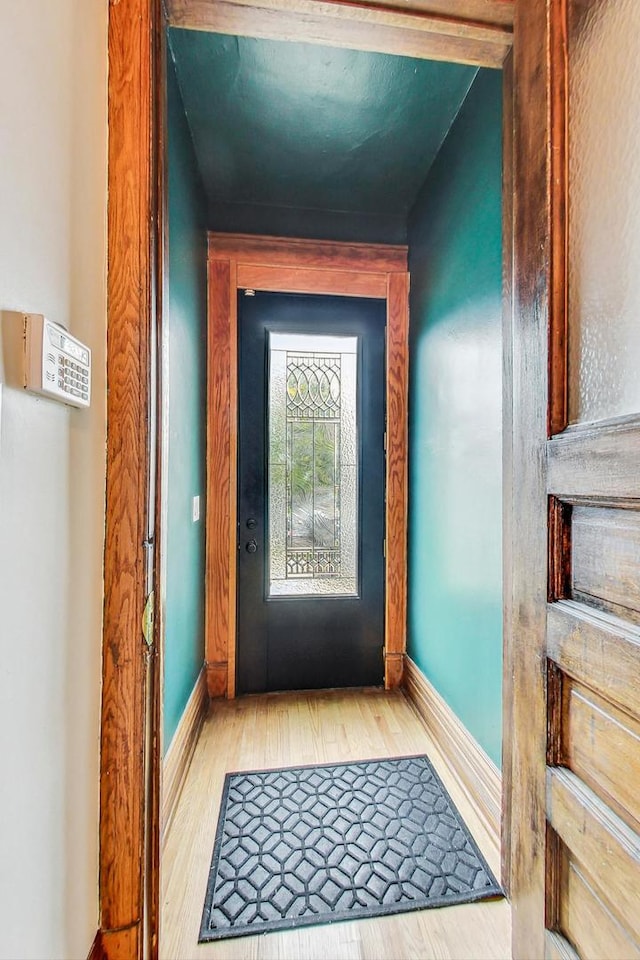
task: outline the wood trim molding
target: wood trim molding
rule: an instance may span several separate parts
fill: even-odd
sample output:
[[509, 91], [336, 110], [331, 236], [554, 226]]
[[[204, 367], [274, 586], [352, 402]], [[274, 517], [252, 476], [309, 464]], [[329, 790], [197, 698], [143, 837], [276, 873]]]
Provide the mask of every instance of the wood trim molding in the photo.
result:
[[406, 646], [407, 566], [408, 486], [408, 381], [409, 273], [388, 274], [387, 313], [386, 387], [387, 433], [386, 472], [386, 518], [385, 531], [386, 553], [385, 627], [385, 686], [388, 690], [401, 684]]
[[548, 554], [546, 467], [546, 447], [549, 425], [549, 348], [553, 310], [562, 299], [551, 290], [554, 268], [558, 278], [562, 259], [552, 252], [559, 235], [554, 220], [560, 208], [553, 184], [554, 116], [551, 102], [557, 78], [552, 75], [552, 37], [562, 0], [533, 3], [517, 0], [515, 17], [513, 125], [514, 135], [513, 299], [511, 325], [513, 370], [511, 467], [510, 546], [505, 562], [509, 563], [511, 589], [505, 626], [504, 669], [506, 702], [511, 708], [504, 718], [504, 732], [509, 744], [503, 771], [505, 824], [508, 840], [510, 897], [513, 905], [512, 954], [523, 959], [545, 956], [545, 897], [546, 845], [545, 774], [547, 746], [546, 659], [545, 641], [547, 606]]
[[549, 68], [553, 82], [549, 97], [551, 144], [549, 202], [551, 240], [550, 255], [550, 312], [553, 319], [549, 329], [548, 372], [549, 381], [548, 426], [549, 437], [565, 429], [569, 421], [568, 372], [568, 328], [569, 314], [568, 291], [569, 233], [568, 229], [569, 189], [568, 155], [568, 44], [565, 0], [552, 0], [550, 13], [556, 25], [550, 37]]
[[207, 497], [206, 677], [209, 697], [235, 696], [236, 613], [237, 443], [237, 292], [246, 285], [258, 290], [377, 297], [387, 300], [387, 388], [386, 526], [385, 685], [388, 689], [401, 685], [406, 638], [406, 596], [408, 381], [408, 298], [407, 247], [303, 240], [209, 233], [209, 333], [208, 338], [207, 489], [216, 493]]
[[440, 4], [424, 3], [400, 8], [388, 3], [368, 2], [354, 3], [347, 0], [166, 0], [170, 26], [241, 36], [317, 43], [332, 46], [490, 67], [501, 67], [512, 43], [512, 28], [506, 17], [513, 16], [513, 2], [503, 0], [502, 10], [489, 1], [481, 7], [485, 14], [485, 20], [477, 20], [478, 0], [467, 3], [457, 2], [457, 11], [452, 13]]
[[209, 260], [234, 260], [239, 263], [275, 267], [307, 268], [364, 273], [382, 274], [407, 271], [408, 258], [407, 247], [403, 245], [391, 245], [312, 240], [211, 232], [208, 239]]
[[162, 837], [164, 843], [170, 829], [177, 805], [193, 755], [201, 727], [207, 712], [209, 700], [204, 666], [198, 676], [164, 760], [163, 766], [162, 813]]
[[[100, 885], [103, 932], [100, 939], [104, 955], [130, 959], [142, 956], [144, 779], [144, 674], [140, 627], [143, 604], [143, 549], [146, 505], [150, 358], [148, 336], [152, 297], [151, 227], [157, 214], [152, 188], [155, 141], [152, 122], [152, 33], [158, 19], [159, 0], [116, 0], [109, 4], [109, 58], [108, 383], [108, 458], [101, 748]], [[330, 28], [333, 46], [438, 58], [448, 44], [445, 59], [464, 62], [472, 46], [477, 63], [501, 62], [510, 46], [514, 8], [518, 11], [515, 27], [518, 49], [515, 65], [517, 184], [516, 278], [513, 310], [526, 337], [517, 349], [517, 374], [543, 385], [547, 374], [539, 365], [539, 346], [546, 321], [548, 212], [545, 202], [543, 155], [549, 141], [545, 92], [549, 77], [542, 60], [545, 5], [509, 0], [414, 0], [408, 12], [404, 0], [387, 0], [384, 4], [337, 2], [321, 17], [318, 0], [310, 0], [315, 17], [283, 12], [298, 3], [280, 0], [280, 12], [267, 0], [252, 7], [244, 0], [167, 0], [175, 23], [191, 9], [204, 11], [200, 29], [227, 29], [247, 35], [324, 42], [323, 31]], [[517, 572], [513, 621], [514, 643], [506, 665], [509, 688], [518, 687], [513, 713], [516, 744], [512, 763], [516, 774], [523, 768], [522, 783], [508, 793], [505, 817], [514, 817], [514, 865], [516, 894], [523, 913], [528, 899], [538, 901], [540, 850], [525, 839], [524, 826], [540, 821], [538, 770], [527, 730], [516, 724], [522, 687], [532, 691], [533, 703], [526, 720], [533, 731], [539, 727], [543, 674], [537, 640], [541, 609], [528, 601]], [[513, 538], [532, 547], [536, 581], [543, 546], [531, 524], [540, 487], [538, 410], [518, 428], [517, 461], [534, 465], [516, 492], [520, 530]], [[540, 933], [534, 924], [525, 923], [513, 942], [516, 953], [539, 956]], [[233, 651], [225, 648], [226, 692], [233, 697]], [[472, 30], [472, 24], [499, 27], [483, 53], [484, 35]], [[224, 661], [209, 657], [208, 679]], [[399, 6], [404, 19], [392, 22], [385, 16]], [[371, 273], [393, 271], [369, 259]], [[152, 937], [158, 932], [153, 910], [148, 919]], [[422, 15], [422, 24], [406, 19], [407, 13]], [[219, 260], [235, 259], [219, 250]], [[206, 21], [219, 12], [220, 23]], [[227, 627], [235, 612], [227, 609]], [[199, 26], [183, 18], [182, 26]], [[226, 491], [228, 506], [234, 492]]]
[[[511, 664], [513, 609], [512, 554], [514, 517], [513, 512], [513, 467], [513, 354], [514, 290], [513, 263], [514, 207], [513, 199], [514, 177], [513, 164], [514, 154], [513, 99], [514, 93], [513, 50], [506, 60], [503, 72], [503, 166], [502, 200], [503, 240], [502, 394], [502, 479], [503, 619], [503, 687], [502, 720], [503, 731], [511, 731], [513, 724], [513, 708], [511, 674]], [[503, 791], [501, 850], [501, 880], [506, 896], [510, 896], [510, 811], [507, 806], [510, 795], [510, 782], [512, 767], [512, 742], [510, 737], [503, 735], [502, 769]]]
[[565, 938], [561, 934], [549, 930], [545, 930], [545, 960], [580, 960], [579, 956]]
[[154, 50], [157, 7], [154, 0], [129, 0], [108, 6], [108, 137], [107, 423], [106, 539], [105, 543], [100, 802], [100, 858], [99, 881], [103, 953], [109, 957], [142, 957], [145, 871], [145, 821], [147, 816], [145, 764], [147, 695], [149, 678], [147, 649], [140, 630], [146, 598], [146, 561], [144, 545], [149, 536], [148, 523], [150, 417], [153, 400], [150, 391], [151, 349], [154, 291], [154, 99]]
[[133, 958], [142, 957], [141, 947], [140, 949], [141, 937], [138, 929], [138, 925], [117, 930], [102, 931], [101, 941], [102, 957], [106, 960], [133, 960]]
[[608, 699], [632, 713], [637, 710], [638, 677], [640, 673], [640, 626], [622, 620], [614, 615], [572, 600], [563, 600], [547, 605], [547, 621], [548, 627], [547, 650], [549, 655], [562, 671], [582, 684], [597, 690]]
[[500, 846], [502, 794], [502, 778], [499, 770], [410, 657], [406, 656], [404, 686], [412, 705], [425, 724], [438, 747], [450, 763], [453, 773], [472, 803], [479, 818], [485, 826], [499, 858]]
[[238, 264], [238, 287], [277, 292], [284, 290], [293, 293], [327, 294], [385, 299], [387, 295], [387, 280], [385, 275], [379, 274], [350, 272], [343, 270], [333, 270], [309, 268], [302, 270], [296, 267], [284, 266], [271, 266], [251, 264]]
[[235, 647], [228, 639], [235, 636], [236, 604], [236, 503], [237, 492], [236, 473], [237, 451], [237, 270], [235, 261], [215, 259], [209, 262], [208, 287], [207, 426], [206, 563], [205, 621], [206, 625], [205, 654], [207, 684], [210, 698], [235, 695]]

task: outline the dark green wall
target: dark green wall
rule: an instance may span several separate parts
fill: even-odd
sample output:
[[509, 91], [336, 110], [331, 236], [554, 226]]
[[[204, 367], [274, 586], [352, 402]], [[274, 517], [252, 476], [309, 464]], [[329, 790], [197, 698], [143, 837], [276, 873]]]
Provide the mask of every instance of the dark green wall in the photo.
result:
[[[169, 746], [204, 659], [204, 557], [205, 425], [206, 291], [206, 202], [173, 65], [169, 60], [168, 69], [168, 206], [169, 228], [168, 265], [168, 308], [165, 319], [166, 353], [168, 360], [168, 473], [167, 488], [168, 518], [167, 526], [164, 679], [164, 749]], [[192, 497], [199, 494], [201, 498], [201, 520], [192, 523]]]
[[501, 761], [502, 595], [501, 527], [501, 72], [481, 70], [417, 199], [408, 224], [411, 273], [409, 567], [408, 652], [496, 764]]

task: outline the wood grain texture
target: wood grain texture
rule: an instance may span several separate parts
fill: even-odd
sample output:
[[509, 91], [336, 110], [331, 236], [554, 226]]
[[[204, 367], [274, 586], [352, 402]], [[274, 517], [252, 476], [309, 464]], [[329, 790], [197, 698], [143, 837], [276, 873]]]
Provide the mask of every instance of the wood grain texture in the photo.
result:
[[549, 547], [548, 568], [548, 600], [552, 601], [569, 598], [571, 594], [571, 577], [572, 543], [571, 539], [572, 527], [572, 507], [555, 497], [549, 497], [548, 524], [548, 543]]
[[108, 105], [109, 140], [108, 157], [108, 226], [107, 473], [100, 804], [100, 899], [104, 949], [107, 956], [139, 957], [142, 946], [140, 931], [143, 906], [145, 782], [144, 762], [146, 685], [145, 646], [140, 628], [145, 601], [145, 560], [143, 542], [147, 536], [150, 395], [149, 390], [151, 305], [153, 288], [152, 224], [152, 64], [153, 8], [152, 0], [131, 0], [109, 6], [108, 46], [109, 68]]
[[548, 432], [551, 437], [565, 429], [568, 422], [568, 233], [568, 68], [566, 0], [553, 0], [550, 9], [554, 25], [550, 39], [550, 68], [552, 80], [550, 92], [551, 156], [550, 204], [552, 240], [550, 252], [551, 302], [551, 319], [549, 338], [549, 387]]
[[500, 860], [501, 809], [502, 803], [502, 778], [500, 772], [429, 681], [410, 658], [406, 656], [404, 685], [410, 701], [442, 755], [446, 757], [452, 775], [457, 779], [460, 789], [464, 791], [478, 818], [483, 824], [492, 844], [495, 859]]
[[[162, 28], [154, 31], [154, 133], [156, 176], [156, 197], [155, 208], [157, 228], [156, 255], [156, 334], [154, 348], [154, 364], [156, 405], [154, 465], [155, 485], [152, 552], [153, 557], [154, 613], [155, 640], [150, 672], [149, 746], [150, 750], [147, 801], [147, 818], [148, 824], [146, 870], [147, 891], [146, 944], [146, 960], [157, 960], [160, 911], [162, 853], [161, 848], [163, 787], [162, 780], [164, 750], [163, 695], [165, 653], [167, 576], [169, 442], [169, 373], [168, 338], [169, 292], [168, 128], [166, 84], [167, 70], [167, 30]], [[155, 0], [156, 24], [164, 23], [160, 0]]]
[[480, 22], [463, 17], [431, 12], [424, 9], [389, 7], [384, 4], [315, 0], [167, 0], [169, 25], [195, 30], [205, 30], [223, 34], [305, 42], [376, 52], [500, 68], [511, 46], [511, 29], [509, 24]]
[[239, 234], [227, 234], [210, 232], [208, 238], [210, 260], [234, 260], [241, 264], [320, 269], [374, 274], [407, 271], [408, 254], [406, 246], [293, 239]]
[[522, 960], [539, 960], [545, 950], [545, 833], [546, 677], [545, 635], [547, 586], [547, 543], [546, 448], [548, 417], [548, 347], [551, 304], [551, 164], [549, 28], [553, 15], [553, 0], [535, 3], [517, 2], [514, 29], [514, 241], [512, 345], [513, 371], [512, 572], [507, 677], [512, 696], [511, 771], [505, 778], [505, 809], [510, 820], [510, 889], [513, 907], [513, 955]]
[[238, 264], [238, 287], [242, 289], [249, 288], [261, 291], [284, 291], [305, 294], [329, 294], [347, 296], [386, 299], [387, 291], [387, 277], [385, 273], [376, 274], [306, 268], [242, 264]]
[[571, 682], [564, 684], [564, 701], [562, 732], [562, 752], [564, 764], [582, 780], [636, 832], [640, 832], [640, 721], [615, 707], [586, 687]]
[[572, 595], [592, 598], [601, 608], [615, 612], [623, 609], [640, 613], [640, 512], [622, 509], [575, 506], [573, 509], [571, 567]]
[[[445, 21], [457, 21], [479, 25], [500, 26], [512, 31], [514, 18], [515, 0], [411, 0], [410, 13], [444, 17]], [[372, 0], [364, 0], [360, 5], [366, 9], [398, 9], [406, 12], [408, 5], [406, 0], [387, 0], [383, 3]], [[188, 17], [191, 4], [189, 0], [181, 0], [175, 3], [171, 0], [166, 4], [168, 11], [175, 11], [175, 16]], [[338, 6], [345, 6], [344, 0], [338, 0]], [[248, 5], [252, 5], [253, 0], [248, 0]], [[336, 0], [325, 0], [330, 4]], [[247, 6], [247, 0], [241, 1]]]
[[[547, 772], [547, 815], [551, 826], [571, 852], [571, 856], [581, 863], [587, 878], [609, 910], [628, 931], [636, 942], [640, 942], [640, 914], [637, 909], [637, 892], [640, 879], [640, 837], [621, 820], [575, 775], [561, 768], [553, 768]], [[565, 894], [561, 902], [566, 906], [569, 899]]]
[[142, 939], [140, 931], [140, 923], [135, 926], [118, 930], [103, 931], [102, 938], [102, 947], [104, 960], [130, 960], [142, 956]]
[[[387, 430], [386, 479], [386, 581], [385, 604], [385, 650], [387, 654], [403, 654], [406, 650], [408, 484], [408, 385], [409, 279], [407, 273], [389, 274], [387, 302], [387, 350], [386, 354], [387, 374], [386, 390]], [[397, 682], [397, 677], [385, 676], [385, 684]]]
[[229, 338], [229, 460], [228, 468], [229, 476], [229, 535], [228, 544], [229, 566], [228, 625], [227, 644], [227, 672], [226, 695], [232, 699], [236, 695], [236, 644], [237, 600], [237, 499], [238, 493], [237, 480], [238, 440], [238, 330], [237, 263], [231, 262], [230, 267]]
[[[640, 424], [637, 415], [600, 422], [568, 426], [568, 378], [567, 341], [577, 335], [582, 321], [579, 295], [574, 299], [567, 276], [568, 211], [567, 128], [578, 121], [567, 111], [582, 109], [567, 96], [573, 57], [568, 55], [567, 14], [592, 21], [601, 9], [597, 0], [551, 0], [547, 4], [548, 23], [546, 44], [551, 60], [551, 85], [549, 94], [551, 191], [550, 218], [552, 295], [549, 346], [550, 407], [547, 452], [547, 490], [550, 495], [550, 601], [547, 618], [547, 654], [553, 660], [548, 676], [558, 678], [562, 710], [550, 695], [550, 738], [558, 752], [548, 760], [560, 764], [547, 770], [547, 815], [554, 832], [562, 842], [562, 859], [550, 865], [547, 877], [548, 894], [559, 904], [554, 924], [583, 957], [628, 957], [640, 955], [640, 925], [637, 908], [637, 889], [640, 878], [640, 843], [637, 800], [640, 703], [638, 691], [638, 626], [640, 622], [640, 532], [638, 458], [640, 451]], [[572, 187], [579, 195], [583, 171], [572, 178]], [[561, 526], [571, 530], [566, 545], [561, 543]], [[577, 171], [583, 159], [575, 157]]]
[[566, 683], [566, 678], [563, 672], [552, 659], [547, 659], [547, 765], [565, 765], [564, 749], [565, 739], [566, 701], [564, 695]]
[[235, 509], [236, 485], [231, 473], [232, 455], [236, 448], [237, 422], [236, 415], [237, 391], [232, 392], [232, 365], [235, 369], [235, 344], [231, 342], [236, 291], [231, 279], [236, 266], [227, 261], [212, 260], [209, 264], [207, 380], [207, 497], [205, 623], [205, 659], [208, 664], [217, 664], [224, 674], [224, 687], [210, 682], [212, 671], [206, 669], [210, 697], [227, 694], [227, 673], [229, 638], [235, 635]]
[[385, 689], [390, 690], [402, 686], [404, 675], [404, 654], [400, 653], [387, 653], [385, 650], [384, 665], [384, 675]]
[[[411, 9], [431, 14], [440, 14], [450, 18], [494, 25], [502, 25], [511, 29], [513, 25], [515, 0], [412, 0]], [[389, 7], [407, 8], [406, 0], [386, 0], [384, 6]]]
[[580, 866], [566, 857], [563, 882], [564, 892], [562, 909], [559, 921], [562, 929], [579, 950], [581, 957], [592, 957], [601, 960], [639, 960], [640, 950], [600, 898], [586, 878]]
[[602, 696], [634, 714], [638, 713], [638, 679], [640, 675], [640, 628], [608, 614], [573, 601], [563, 601], [548, 606], [548, 654], [564, 672], [579, 682], [598, 691]]
[[234, 696], [230, 693], [229, 686], [229, 662], [215, 663], [216, 662], [205, 661], [204, 667], [208, 694], [210, 698], [223, 697], [227, 695]]
[[208, 709], [209, 699], [204, 666], [197, 679], [173, 738], [164, 758], [162, 788], [162, 829], [163, 843], [166, 840], [195, 747], [202, 723]]
[[569, 942], [561, 935], [555, 931], [547, 930], [545, 934], [545, 960], [581, 960]]
[[546, 829], [546, 865], [547, 877], [552, 877], [554, 882], [547, 887], [546, 896], [546, 902], [545, 923], [547, 930], [560, 930], [560, 916], [562, 897], [567, 893], [562, 883], [563, 871], [563, 866], [565, 859], [565, 849], [559, 837], [547, 822]]
[[[512, 730], [514, 713], [512, 675], [512, 661], [514, 640], [512, 629], [514, 620], [512, 568], [513, 558], [514, 495], [513, 482], [514, 461], [513, 450], [513, 333], [514, 311], [513, 291], [514, 195], [514, 130], [513, 113], [514, 109], [513, 50], [506, 59], [503, 71], [503, 107], [502, 222], [503, 280], [502, 335], [502, 540], [503, 562], [503, 683], [502, 722], [504, 731]], [[510, 895], [511, 848], [510, 843], [511, 811], [506, 807], [511, 795], [512, 755], [512, 737], [502, 736], [502, 837], [501, 880], [506, 896]]]
[[596, 427], [592, 425], [571, 427], [548, 443], [548, 463], [547, 486], [548, 492], [562, 498], [572, 497], [640, 498], [640, 472], [637, 467], [640, 460], [640, 423], [635, 416]]
[[510, 908], [504, 900], [287, 931], [199, 945], [197, 939], [225, 774], [229, 771], [261, 769], [292, 765], [337, 762], [427, 753], [493, 870], [499, 870], [499, 859], [472, 805], [427, 730], [400, 691], [363, 690], [335, 691], [240, 697], [233, 701], [216, 701], [204, 724], [165, 850], [161, 956], [167, 960], [377, 960], [415, 960], [438, 956], [439, 960], [504, 960], [509, 956]]

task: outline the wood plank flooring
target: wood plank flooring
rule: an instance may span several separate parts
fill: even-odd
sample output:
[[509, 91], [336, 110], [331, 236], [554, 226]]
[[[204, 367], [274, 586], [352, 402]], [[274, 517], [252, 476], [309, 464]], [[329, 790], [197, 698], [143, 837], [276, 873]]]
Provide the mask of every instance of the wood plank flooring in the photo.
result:
[[494, 872], [499, 875], [498, 855], [422, 724], [401, 691], [350, 690], [256, 696], [214, 702], [204, 725], [164, 849], [162, 864], [163, 888], [160, 945], [161, 960], [399, 960], [502, 960], [510, 957], [510, 907], [505, 901], [470, 904], [241, 938], [199, 945], [198, 935], [225, 773], [231, 771], [428, 753]]

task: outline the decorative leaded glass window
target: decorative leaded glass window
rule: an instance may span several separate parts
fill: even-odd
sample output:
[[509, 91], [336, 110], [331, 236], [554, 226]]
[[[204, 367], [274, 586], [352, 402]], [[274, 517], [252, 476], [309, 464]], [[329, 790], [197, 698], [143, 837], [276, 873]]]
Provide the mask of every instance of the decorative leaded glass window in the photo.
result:
[[270, 333], [269, 339], [268, 505], [269, 515], [269, 596], [336, 595], [357, 595], [357, 553], [358, 477], [356, 388], [357, 384], [357, 337], [299, 335]]

